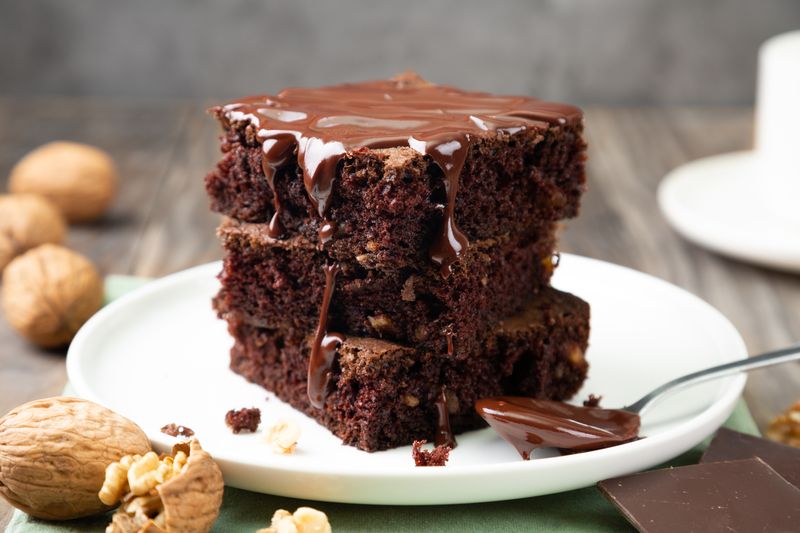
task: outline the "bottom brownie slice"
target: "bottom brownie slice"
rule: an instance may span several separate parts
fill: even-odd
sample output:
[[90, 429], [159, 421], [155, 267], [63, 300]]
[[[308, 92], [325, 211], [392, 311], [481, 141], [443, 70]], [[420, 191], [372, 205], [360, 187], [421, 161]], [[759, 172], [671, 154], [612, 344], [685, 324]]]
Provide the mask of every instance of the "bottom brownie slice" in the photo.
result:
[[456, 359], [446, 354], [424, 352], [380, 339], [347, 337], [338, 350], [338, 360], [333, 369], [332, 385], [323, 410], [310, 406], [306, 391], [309, 343], [289, 343], [277, 332], [248, 324], [236, 313], [224, 313], [235, 342], [231, 352], [231, 369], [274, 393], [280, 398], [323, 424], [346, 443], [370, 452], [408, 444], [421, 439], [433, 440], [437, 427], [436, 399], [445, 388], [451, 428], [456, 433], [485, 426], [472, 407], [478, 398], [499, 395], [519, 395], [558, 400], [568, 399], [579, 389], [586, 375], [588, 365], [584, 357], [589, 335], [589, 305], [575, 296], [550, 288], [535, 296], [521, 313], [498, 324], [488, 338], [484, 352], [465, 359]]

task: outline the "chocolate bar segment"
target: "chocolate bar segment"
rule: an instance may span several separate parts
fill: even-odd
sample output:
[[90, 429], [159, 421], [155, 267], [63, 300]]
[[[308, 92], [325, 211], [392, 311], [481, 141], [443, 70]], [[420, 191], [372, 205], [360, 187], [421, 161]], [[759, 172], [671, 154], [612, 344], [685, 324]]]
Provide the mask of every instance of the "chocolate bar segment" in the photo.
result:
[[601, 491], [623, 514], [638, 531], [649, 533], [702, 532], [781, 532], [797, 531], [800, 523], [800, 491], [759, 458], [718, 462], [656, 470], [603, 481], [598, 484]]
[[736, 460], [758, 457], [768, 464], [789, 482], [800, 488], [800, 449], [758, 437], [728, 429], [723, 427], [719, 429], [709, 446], [700, 459], [701, 463]]

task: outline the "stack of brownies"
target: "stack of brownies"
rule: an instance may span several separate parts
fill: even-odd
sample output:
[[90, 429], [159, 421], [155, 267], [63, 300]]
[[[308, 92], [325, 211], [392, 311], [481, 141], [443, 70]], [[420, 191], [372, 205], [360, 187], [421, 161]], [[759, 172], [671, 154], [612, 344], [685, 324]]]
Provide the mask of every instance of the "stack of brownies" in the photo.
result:
[[323, 424], [346, 443], [371, 452], [422, 440], [452, 441], [452, 434], [483, 426], [472, 405], [478, 399], [502, 394], [566, 400], [578, 390], [586, 375], [585, 353], [589, 330], [589, 307], [581, 299], [551, 288], [558, 221], [575, 216], [585, 184], [581, 110], [526, 97], [497, 96], [430, 84], [409, 73], [394, 79], [311, 89], [287, 89], [274, 96], [248, 97], [212, 110], [223, 126], [222, 159], [205, 181], [213, 209], [227, 217], [218, 230], [225, 252], [220, 291], [214, 303], [235, 341], [231, 354], [231, 368]]

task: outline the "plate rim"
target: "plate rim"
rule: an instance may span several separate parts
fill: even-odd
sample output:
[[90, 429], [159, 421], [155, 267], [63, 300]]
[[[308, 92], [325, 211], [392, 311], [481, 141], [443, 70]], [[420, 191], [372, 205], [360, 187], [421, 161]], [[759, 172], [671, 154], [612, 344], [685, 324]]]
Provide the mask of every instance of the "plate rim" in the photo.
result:
[[[657, 450], [664, 440], [674, 441], [676, 432], [682, 434], [684, 440], [692, 441], [681, 450], [660, 461], [676, 456], [692, 447], [715, 430], [733, 410], [744, 388], [747, 377], [744, 373], [719, 380], [725, 384], [724, 389], [705, 410], [677, 424], [668, 431], [626, 444], [585, 453], [536, 459], [531, 461], [513, 461], [476, 465], [450, 465], [445, 468], [419, 468], [412, 466], [391, 465], [354, 471], [350, 468], [333, 465], [310, 464], [302, 461], [283, 462], [279, 461], [257, 462], [238, 460], [234, 450], [210, 450], [216, 460], [231, 467], [268, 469], [276, 474], [343, 476], [355, 480], [379, 477], [385, 480], [432, 479], [443, 478], [458, 479], [484, 475], [493, 476], [513, 474], [525, 476], [538, 472], [572, 466], [577, 467], [588, 462], [617, 460], [640, 448], [643, 455], [649, 450]], [[102, 400], [92, 389], [81, 369], [83, 347], [97, 330], [119, 310], [138, 300], [144, 299], [176, 283], [218, 272], [222, 261], [215, 261], [179, 271], [151, 281], [111, 302], [94, 315], [79, 331], [69, 348], [66, 362], [68, 378], [77, 396], [103, 404]], [[640, 276], [661, 287], [679, 291], [698, 305], [706, 309], [729, 334], [729, 340], [738, 353], [731, 353], [731, 361], [748, 357], [745, 344], [737, 329], [720, 311], [689, 291], [657, 277], [625, 266], [574, 254], [562, 253], [562, 261], [582, 261], [623, 270], [628, 275]], [[373, 502], [344, 497], [325, 500], [354, 503], [390, 503], [394, 505], [425, 504], [419, 501], [400, 503], [382, 500], [378, 496]], [[155, 448], [169, 449], [174, 443], [174, 439], [147, 434]], [[462, 502], [493, 501], [492, 496], [479, 499], [454, 498], [451, 503]], [[301, 494], [285, 494], [285, 496], [309, 498]], [[429, 504], [446, 503], [444, 499]]]
[[[740, 179], [751, 180], [757, 178], [751, 172], [757, 163], [758, 153], [753, 150], [742, 150], [708, 156], [687, 162], [673, 169], [664, 176], [657, 188], [657, 203], [666, 220], [675, 231], [686, 239], [700, 246], [735, 259], [789, 272], [800, 272], [800, 254], [795, 247], [777, 245], [773, 242], [761, 240], [747, 240], [743, 243], [740, 235], [728, 234], [722, 235], [714, 230], [702, 230], [705, 225], [696, 223], [697, 215], [687, 215], [687, 210], [676, 196], [678, 191], [685, 190], [687, 180], [713, 177], [709, 169], [713, 167], [725, 166], [730, 172], [726, 179], [733, 183]], [[759, 203], [754, 203], [751, 208], [759, 209]], [[749, 220], [758, 220], [759, 216], [751, 216]], [[724, 196], [725, 190], [720, 188], [719, 193]]]

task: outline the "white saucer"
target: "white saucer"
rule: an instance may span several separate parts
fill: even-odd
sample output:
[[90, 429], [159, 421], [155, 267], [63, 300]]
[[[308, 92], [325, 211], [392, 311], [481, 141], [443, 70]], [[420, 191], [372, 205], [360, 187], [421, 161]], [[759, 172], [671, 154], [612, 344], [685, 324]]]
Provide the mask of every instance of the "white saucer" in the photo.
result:
[[[642, 440], [607, 449], [561, 457], [546, 449], [529, 461], [522, 461], [514, 449], [488, 428], [461, 435], [446, 467], [415, 468], [409, 446], [370, 454], [347, 446], [315, 422], [228, 370], [228, 352], [231, 342], [224, 325], [211, 310], [210, 299], [218, 288], [219, 262], [184, 271], [153, 282], [117, 300], [99, 312], [81, 329], [68, 351], [67, 371], [77, 394], [110, 407], [140, 424], [158, 450], [168, 449], [176, 441], [158, 430], [169, 422], [189, 426], [221, 466], [227, 485], [256, 491], [315, 500], [377, 504], [446, 504], [503, 500], [559, 492], [591, 485], [599, 480], [649, 468], [686, 451], [714, 431], [729, 416], [745, 384], [744, 374], [707, 383], [667, 398], [644, 417]], [[603, 395], [603, 405], [610, 407], [631, 403], [661, 383], [685, 373], [747, 356], [743, 341], [732, 325], [718, 312], [691, 294], [653, 277], [605, 262], [564, 254], [553, 283], [584, 298], [592, 305], [592, 334], [589, 352], [590, 375], [576, 402], [593, 393]], [[272, 454], [260, 433], [233, 435], [223, 423], [228, 409], [257, 405], [262, 411], [262, 428], [282, 417], [292, 417], [303, 429], [296, 454], [287, 457]]]
[[[744, 151], [704, 158], [684, 165], [670, 172], [659, 185], [658, 198], [661, 209], [670, 224], [687, 239], [720, 253], [773, 268], [800, 272], [800, 224], [787, 219], [785, 213], [781, 213], [770, 207], [769, 196], [780, 193], [768, 189], [764, 182], [760, 182], [759, 170], [755, 152]], [[800, 198], [796, 208], [800, 209]]]

